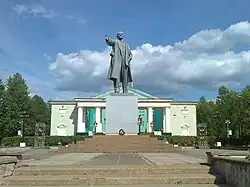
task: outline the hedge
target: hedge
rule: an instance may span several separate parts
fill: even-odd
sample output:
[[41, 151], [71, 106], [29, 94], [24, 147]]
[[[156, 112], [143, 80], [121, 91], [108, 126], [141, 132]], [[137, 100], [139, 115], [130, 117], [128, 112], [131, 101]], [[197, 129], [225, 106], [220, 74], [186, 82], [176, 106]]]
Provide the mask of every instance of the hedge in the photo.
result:
[[199, 138], [196, 136], [173, 136], [167, 135], [163, 135], [159, 137], [158, 138], [158, 139], [163, 141], [163, 140], [167, 141], [171, 144], [176, 144], [180, 146], [198, 146]]
[[229, 138], [219, 138], [218, 141], [221, 142], [222, 146], [227, 146], [229, 142], [230, 146], [246, 146], [250, 145], [250, 136], [248, 135], [249, 136], [244, 136], [237, 138], [232, 138], [234, 137], [227, 139]]
[[[199, 144], [199, 136], [177, 136], [163, 135], [157, 138], [160, 140], [164, 140], [167, 141], [171, 144], [177, 144], [180, 146], [192, 146], [197, 147]], [[209, 137], [208, 135], [207, 140], [207, 142], [209, 146], [215, 146], [216, 144], [216, 142], [221, 142], [222, 146], [227, 146], [229, 142], [230, 146], [246, 146], [250, 145], [250, 136], [246, 136], [238, 138], [229, 138], [229, 141], [228, 138], [221, 138], [217, 139], [216, 137]]]
[[[77, 141], [83, 140], [87, 137], [85, 136], [47, 136], [45, 139], [45, 146], [57, 146], [60, 141], [61, 145], [66, 145], [70, 143], [74, 143], [72, 142]], [[9, 147], [15, 147], [19, 146], [20, 142], [22, 141], [22, 137], [20, 136], [15, 136], [13, 137], [7, 137], [3, 138], [3, 145]], [[27, 146], [34, 146], [35, 138], [34, 136], [26, 136], [25, 135], [24, 140]]]

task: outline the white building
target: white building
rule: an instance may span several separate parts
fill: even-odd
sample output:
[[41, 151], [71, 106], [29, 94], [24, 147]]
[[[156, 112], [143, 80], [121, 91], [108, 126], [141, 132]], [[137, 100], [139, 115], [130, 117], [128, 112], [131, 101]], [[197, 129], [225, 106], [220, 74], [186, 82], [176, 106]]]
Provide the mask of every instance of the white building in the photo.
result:
[[[196, 102], [173, 101], [172, 99], [158, 98], [133, 88], [129, 88], [129, 93], [134, 93], [138, 98], [138, 115], [141, 119], [140, 132], [146, 132], [150, 133], [156, 131], [161, 131], [165, 133], [172, 133], [172, 135], [191, 136], [197, 136], [196, 119]], [[105, 98], [112, 92], [108, 92], [92, 98], [78, 98], [68, 101], [51, 101], [52, 108], [51, 121], [51, 135], [66, 136], [72, 136], [78, 134], [84, 134], [90, 131], [100, 133], [108, 134], [110, 132], [106, 132], [106, 128], [108, 124], [106, 124], [105, 109], [106, 105]]]

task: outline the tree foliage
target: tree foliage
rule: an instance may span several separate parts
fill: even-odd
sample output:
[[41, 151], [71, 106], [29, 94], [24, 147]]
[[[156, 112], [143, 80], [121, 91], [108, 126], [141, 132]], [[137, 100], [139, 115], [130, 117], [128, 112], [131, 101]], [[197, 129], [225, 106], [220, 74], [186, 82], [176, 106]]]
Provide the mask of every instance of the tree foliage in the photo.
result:
[[[218, 91], [218, 95], [216, 100], [212, 101], [206, 101], [205, 97], [201, 97], [198, 103], [197, 108], [197, 123], [206, 123], [208, 127], [208, 135], [218, 139], [228, 136], [228, 130], [232, 130], [232, 138], [238, 138], [243, 137], [250, 136], [250, 86], [246, 86], [241, 92], [237, 92], [230, 90], [224, 86], [221, 86]], [[230, 123], [226, 124], [226, 120], [229, 120]]]
[[[4, 137], [16, 136], [18, 132], [22, 127], [20, 122], [24, 123], [25, 134], [32, 136], [35, 132], [35, 124], [39, 122], [45, 123], [47, 126], [46, 134], [48, 135], [50, 131], [50, 106], [40, 96], [36, 95], [30, 97], [29, 89], [21, 74], [17, 73], [8, 78], [5, 84], [0, 79], [0, 139]], [[221, 86], [218, 91], [218, 95], [216, 99], [212, 101], [207, 101], [203, 95], [200, 99], [197, 106], [197, 123], [206, 123], [207, 127], [208, 135], [218, 140], [218, 139], [227, 137], [229, 129], [233, 131], [232, 138], [250, 137], [250, 86], [246, 86], [241, 92], [236, 92], [225, 87], [226, 86]], [[226, 120], [230, 120], [230, 124], [225, 124]]]
[[29, 89], [26, 83], [21, 74], [15, 73], [7, 79], [5, 85], [0, 79], [0, 107], [1, 105], [0, 112], [0, 137], [15, 136], [17, 135], [18, 131], [22, 129], [21, 123], [25, 124], [24, 125], [24, 131], [25, 135], [34, 135], [35, 125], [38, 122], [43, 122], [50, 126], [50, 119], [49, 108], [47, 104], [41, 97], [36, 95], [32, 97], [30, 97]]

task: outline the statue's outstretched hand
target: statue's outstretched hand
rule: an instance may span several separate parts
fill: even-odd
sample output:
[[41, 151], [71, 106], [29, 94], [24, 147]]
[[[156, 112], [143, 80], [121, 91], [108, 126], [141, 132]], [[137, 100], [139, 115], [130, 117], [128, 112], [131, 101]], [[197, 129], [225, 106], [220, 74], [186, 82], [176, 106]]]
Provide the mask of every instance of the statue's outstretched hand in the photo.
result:
[[106, 34], [105, 36], [105, 40], [108, 41], [109, 39], [109, 38]]

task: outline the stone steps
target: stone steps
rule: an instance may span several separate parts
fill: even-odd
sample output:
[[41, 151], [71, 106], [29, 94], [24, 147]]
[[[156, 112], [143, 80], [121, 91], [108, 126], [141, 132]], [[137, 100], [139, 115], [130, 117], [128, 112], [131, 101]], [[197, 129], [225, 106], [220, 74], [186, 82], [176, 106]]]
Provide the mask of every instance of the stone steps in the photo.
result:
[[109, 176], [110, 177], [104, 176], [93, 176], [71, 175], [61, 175], [55, 176], [51, 175], [35, 176], [15, 176], [4, 178], [2, 184], [5, 185], [13, 185], [34, 186], [57, 186], [62, 185], [66, 186], [71, 185], [79, 185], [83, 184], [88, 185], [132, 185], [146, 184], [148, 185], [161, 184], [214, 184], [214, 183], [218, 184], [222, 184], [225, 182], [221, 176], [215, 176], [208, 174], [177, 174], [179, 175], [173, 174], [168, 174], [166, 175], [159, 176], [155, 175], [151, 176], [146, 176], [138, 177], [140, 176], [132, 177], [121, 176], [117, 177]]
[[167, 187], [172, 187], [181, 184], [189, 184], [193, 187], [197, 186], [199, 183], [199, 187], [216, 187], [212, 184], [224, 184], [225, 182], [223, 177], [219, 175], [214, 175], [210, 174], [210, 167], [202, 165], [161, 165], [157, 166], [147, 165], [94, 165], [87, 166], [67, 165], [49, 166], [44, 165], [40, 166], [36, 166], [20, 167], [16, 169], [12, 176], [3, 178], [2, 183], [3, 186], [63, 186], [70, 186], [95, 185], [99, 186], [108, 185], [139, 185], [149, 186], [161, 184]]
[[156, 166], [148, 167], [118, 167], [120, 168], [114, 167], [110, 167], [108, 168], [105, 166], [102, 168], [91, 167], [87, 168], [84, 166], [77, 166], [73, 168], [71, 167], [61, 167], [61, 166], [57, 168], [53, 167], [28, 167], [20, 168], [15, 171], [15, 176], [20, 175], [24, 175], [22, 176], [29, 175], [64, 175], [83, 175], [83, 176], [87, 175], [91, 176], [95, 175], [104, 176], [144, 176], [153, 175], [157, 174], [158, 176], [162, 175], [171, 174], [186, 174], [193, 173], [193, 174], [197, 173], [201, 174], [205, 174], [209, 173], [210, 168], [206, 166], [179, 166], [173, 167], [175, 166], [161, 167]]
[[152, 152], [169, 152], [173, 153], [175, 152], [179, 152], [182, 150], [179, 148], [174, 148], [173, 145], [168, 145], [163, 142], [158, 140], [158, 139], [145, 135], [146, 136], [132, 135], [127, 136], [107, 135], [100, 136], [96, 135], [98, 136], [93, 136], [93, 138], [88, 138], [83, 141], [80, 141], [75, 144], [70, 144], [66, 149], [65, 147], [61, 147], [58, 151], [64, 153], [68, 152], [87, 153], [94, 153], [98, 152], [113, 153], [111, 152], [118, 153], [141, 152], [147, 153]]
[[[222, 184], [218, 185], [214, 184], [166, 184], [160, 185], [154, 184], [154, 187], [229, 187], [228, 185]], [[60, 185], [60, 187], [89, 187], [89, 185], [70, 185], [66, 186]], [[128, 186], [135, 187], [152, 187], [152, 185], [130, 185]], [[110, 185], [98, 185], [98, 187], [110, 187]], [[116, 187], [126, 187], [129, 185], [116, 185]], [[11, 185], [9, 186], [8, 184], [8, 187], [21, 187], [23, 186], [15, 185], [16, 186]], [[52, 186], [39, 186], [42, 187], [54, 187]]]
[[178, 149], [171, 149], [173, 150], [167, 149], [148, 149], [144, 150], [138, 149], [117, 149], [119, 148], [113, 149], [107, 149], [99, 148], [101, 149], [89, 148], [73, 149], [63, 148], [59, 148], [61, 149], [57, 151], [61, 153], [66, 153], [70, 152], [75, 153], [101, 153], [99, 152], [106, 153], [167, 153], [173, 153], [180, 152], [180, 150]]

